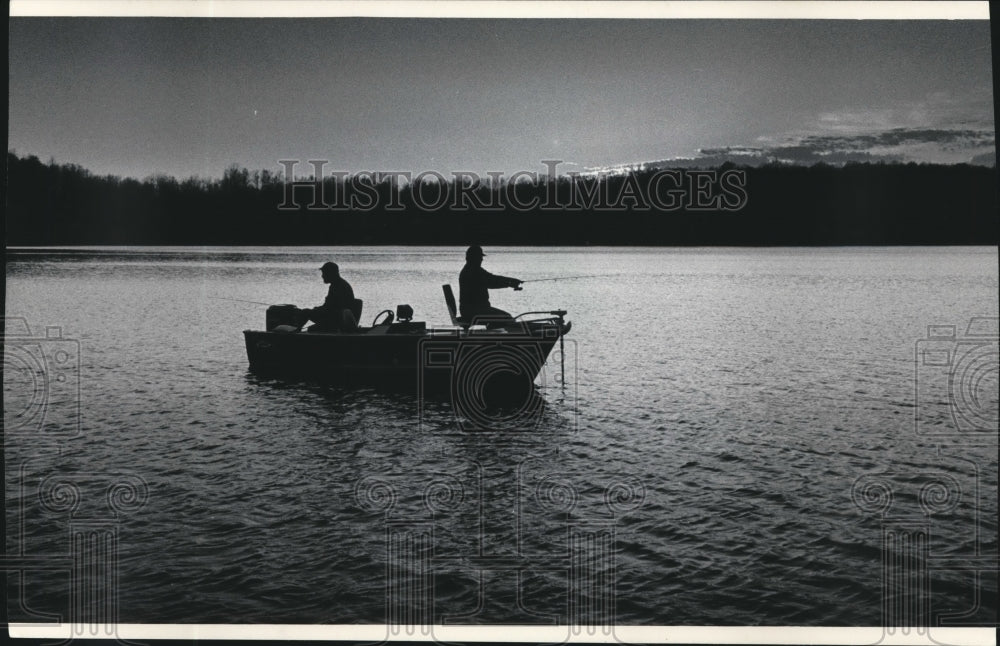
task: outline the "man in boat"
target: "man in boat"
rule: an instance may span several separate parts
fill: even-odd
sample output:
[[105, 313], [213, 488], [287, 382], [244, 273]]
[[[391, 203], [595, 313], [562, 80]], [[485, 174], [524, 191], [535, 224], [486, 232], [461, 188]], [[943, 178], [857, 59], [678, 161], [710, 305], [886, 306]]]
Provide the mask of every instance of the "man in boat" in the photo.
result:
[[352, 287], [339, 273], [339, 266], [333, 262], [325, 262], [321, 268], [323, 282], [330, 285], [328, 294], [323, 305], [315, 308], [304, 310], [307, 318], [317, 324], [310, 329], [317, 331], [345, 331], [357, 329], [358, 321], [352, 309], [355, 305], [355, 299]]
[[482, 268], [482, 261], [485, 255], [480, 245], [473, 245], [466, 250], [466, 263], [459, 276], [459, 306], [461, 317], [473, 322], [476, 317], [489, 318], [491, 322], [506, 323], [515, 320], [508, 312], [492, 307], [490, 303], [488, 290], [510, 287], [517, 288], [522, 284], [522, 280], [492, 274]]

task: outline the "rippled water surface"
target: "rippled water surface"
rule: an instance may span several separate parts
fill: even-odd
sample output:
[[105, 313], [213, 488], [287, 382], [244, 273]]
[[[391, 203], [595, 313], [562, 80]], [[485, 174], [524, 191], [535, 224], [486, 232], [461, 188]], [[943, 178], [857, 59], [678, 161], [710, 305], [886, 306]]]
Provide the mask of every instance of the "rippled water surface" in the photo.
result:
[[[408, 302], [422, 321], [447, 323], [441, 283], [456, 283], [463, 259], [461, 248], [325, 248], [321, 249], [158, 249], [20, 250], [8, 255], [6, 317], [5, 376], [7, 553], [70, 565], [73, 548], [67, 538], [87, 523], [116, 528], [120, 621], [135, 623], [384, 623], [392, 593], [407, 613], [419, 604], [386, 581], [430, 581], [435, 621], [537, 623], [609, 617], [594, 600], [613, 596], [617, 622], [629, 624], [863, 625], [882, 622], [883, 556], [907, 549], [885, 540], [894, 531], [923, 532], [932, 612], [958, 623], [995, 622], [996, 588], [995, 560], [997, 551], [996, 337], [972, 335], [969, 319], [998, 316], [997, 248], [675, 249], [487, 249], [486, 268], [525, 280], [578, 275], [602, 276], [527, 284], [522, 292], [494, 291], [494, 305], [514, 312], [565, 307], [573, 324], [566, 348], [566, 384], [552, 358], [540, 382], [545, 405], [534, 425], [513, 433], [470, 432], [446, 405], [409, 395], [260, 378], [248, 373], [242, 330], [264, 327], [264, 306], [212, 297], [314, 306], [326, 295], [317, 268], [333, 258], [365, 303], [365, 324], [380, 310]], [[27, 620], [66, 612], [68, 571], [29, 569], [10, 582], [12, 619]], [[22, 367], [35, 356], [54, 380], [59, 350], [79, 358], [79, 380], [48, 381], [45, 418], [31, 406], [39, 386]], [[952, 363], [918, 361], [931, 325], [955, 326], [954, 336], [931, 339]]]

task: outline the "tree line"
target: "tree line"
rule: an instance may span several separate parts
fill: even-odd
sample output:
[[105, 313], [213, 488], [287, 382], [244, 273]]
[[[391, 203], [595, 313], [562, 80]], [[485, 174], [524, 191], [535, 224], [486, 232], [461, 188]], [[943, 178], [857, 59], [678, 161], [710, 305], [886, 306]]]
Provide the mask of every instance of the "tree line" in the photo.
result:
[[515, 181], [480, 181], [467, 177], [380, 177], [374, 173], [328, 176], [318, 182], [302, 178], [286, 183], [284, 172], [228, 167], [220, 179], [193, 178], [182, 180], [159, 174], [142, 180], [96, 175], [76, 164], [42, 163], [37, 157], [7, 152], [6, 234], [8, 245], [142, 244], [159, 245], [236, 245], [448, 244], [641, 245], [853, 245], [876, 244], [998, 244], [996, 169], [970, 165], [886, 164], [732, 166], [701, 170], [644, 168], [621, 174], [550, 177], [540, 174]]

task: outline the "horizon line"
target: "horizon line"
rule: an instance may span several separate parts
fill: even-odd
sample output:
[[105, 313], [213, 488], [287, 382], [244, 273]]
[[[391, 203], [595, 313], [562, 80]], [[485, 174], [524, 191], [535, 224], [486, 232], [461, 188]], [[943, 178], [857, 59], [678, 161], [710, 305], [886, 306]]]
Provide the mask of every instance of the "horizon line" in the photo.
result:
[[[556, 165], [580, 165], [564, 160], [540, 160], [538, 167], [542, 171], [517, 170], [511, 173], [500, 172], [496, 179], [507, 183], [518, 175], [535, 174], [534, 181], [551, 178], [597, 178], [660, 170], [717, 170], [728, 164], [737, 169], [754, 169], [771, 166], [794, 167], [807, 169], [822, 166], [830, 168], [842, 168], [846, 166], [906, 166], [911, 165], [945, 167], [967, 166], [988, 169], [997, 169], [996, 160], [989, 164], [978, 163], [974, 161], [942, 162], [897, 159], [851, 160], [836, 162], [817, 160], [808, 163], [784, 160], [772, 156], [756, 164], [749, 164], [744, 160], [728, 160], [697, 165], [698, 158], [685, 157], [614, 164], [600, 167], [586, 167], [580, 170], [550, 175], [545, 171], [549, 163]], [[218, 181], [224, 179], [226, 171], [234, 167], [239, 171], [262, 172], [271, 169], [263, 167], [254, 168], [233, 162], [225, 166], [221, 175], [206, 176], [195, 174], [184, 176], [173, 175], [165, 171], [151, 172], [143, 176], [96, 172], [85, 165], [74, 161], [59, 161], [52, 154], [46, 162], [38, 154], [19, 152], [14, 148], [9, 148], [6, 153], [24, 161], [33, 158], [44, 166], [75, 167], [96, 178], [130, 179], [141, 183], [151, 179], [168, 178], [180, 182], [188, 180], [203, 180]], [[420, 171], [393, 171], [366, 169], [351, 171], [335, 170], [336, 175], [324, 173], [323, 180], [354, 177], [359, 175], [398, 176], [408, 173], [407, 184], [419, 177], [436, 173], [450, 182], [473, 174], [480, 179], [494, 179], [491, 171], [483, 172], [464, 170], [440, 171], [428, 168]], [[280, 159], [276, 164], [274, 174], [282, 176], [282, 181], [316, 181], [315, 176], [298, 176], [285, 180]], [[323, 167], [331, 162], [327, 160], [285, 160], [303, 164], [303, 168], [309, 170], [310, 161], [323, 162]], [[675, 162], [683, 165], [669, 166]]]

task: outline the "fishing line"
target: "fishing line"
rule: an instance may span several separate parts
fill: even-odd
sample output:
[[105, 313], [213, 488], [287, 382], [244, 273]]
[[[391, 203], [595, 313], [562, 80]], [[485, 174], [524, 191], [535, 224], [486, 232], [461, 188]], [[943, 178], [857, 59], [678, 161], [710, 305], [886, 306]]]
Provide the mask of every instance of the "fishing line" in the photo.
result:
[[269, 306], [272, 304], [262, 302], [233, 298], [226, 297], [206, 296], [210, 299], [221, 300], [225, 300], [252, 304]]
[[543, 282], [550, 281], [568, 280], [577, 279], [599, 277], [610, 277], [616, 275], [604, 274], [602, 275], [593, 275], [571, 276], [557, 277], [538, 279], [533, 279], [521, 281], [523, 283]]

